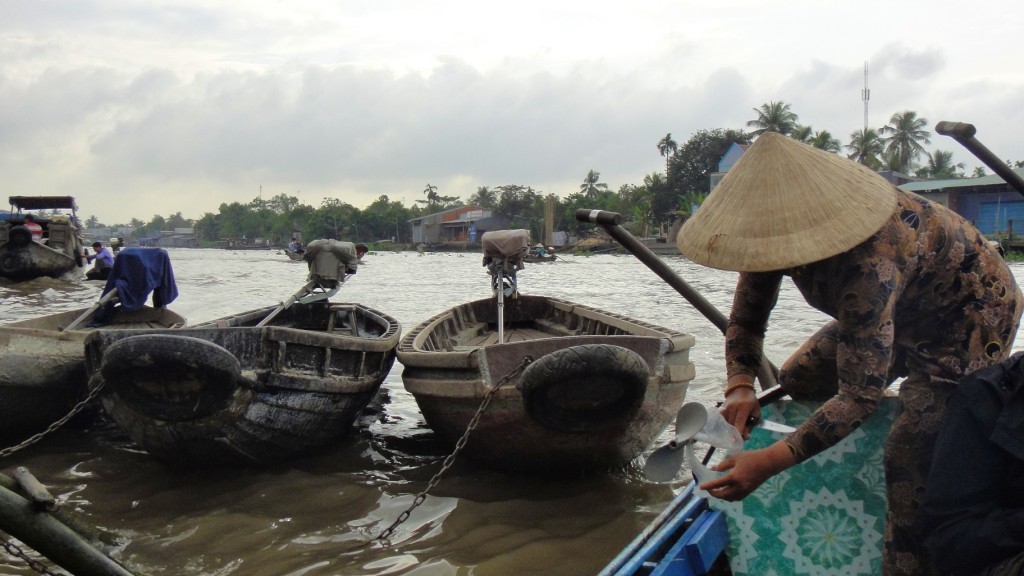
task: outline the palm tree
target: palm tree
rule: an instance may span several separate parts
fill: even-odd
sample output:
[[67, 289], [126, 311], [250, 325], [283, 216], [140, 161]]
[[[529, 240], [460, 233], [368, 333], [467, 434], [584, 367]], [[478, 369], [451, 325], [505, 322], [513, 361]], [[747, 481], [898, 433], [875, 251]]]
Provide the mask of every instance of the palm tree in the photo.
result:
[[468, 203], [486, 209], [492, 209], [496, 207], [498, 200], [498, 193], [486, 186], [480, 186], [477, 190], [469, 199]]
[[839, 140], [831, 135], [827, 130], [822, 130], [814, 133], [814, 135], [806, 142], [818, 149], [838, 154], [841, 150], [842, 146]]
[[600, 173], [592, 169], [591, 169], [580, 186], [580, 190], [588, 200], [596, 200], [598, 192], [606, 192], [608, 189], [608, 185], [604, 183], [599, 182], [600, 178]]
[[657, 147], [661, 156], [666, 158], [666, 160], [678, 150], [678, 144], [671, 138], [671, 133], [667, 133], [665, 137], [658, 142]]
[[930, 144], [930, 132], [924, 128], [929, 124], [926, 118], [917, 118], [917, 112], [907, 110], [892, 115], [888, 124], [880, 129], [880, 134], [890, 136], [883, 138], [886, 148], [886, 152], [893, 155], [898, 160], [896, 169], [905, 173], [911, 168], [915, 160], [922, 154], [927, 154], [922, 144]]
[[812, 136], [812, 127], [797, 124], [790, 133], [790, 137], [798, 141], [805, 143], [809, 143], [809, 141]]
[[929, 160], [927, 165], [916, 172], [916, 176], [934, 179], [954, 179], [962, 177], [965, 166], [962, 162], [955, 164], [953, 162], [953, 154], [951, 151], [937, 150], [929, 156]]
[[746, 122], [746, 126], [757, 128], [750, 133], [756, 137], [766, 132], [777, 132], [784, 135], [789, 135], [797, 125], [798, 116], [790, 110], [790, 105], [780, 101], [771, 101], [753, 109], [758, 115], [757, 119]]
[[844, 146], [849, 152], [848, 158], [876, 170], [882, 166], [882, 162], [879, 157], [884, 153], [884, 145], [877, 132], [873, 129], [868, 128], [855, 131], [850, 135], [850, 143]]

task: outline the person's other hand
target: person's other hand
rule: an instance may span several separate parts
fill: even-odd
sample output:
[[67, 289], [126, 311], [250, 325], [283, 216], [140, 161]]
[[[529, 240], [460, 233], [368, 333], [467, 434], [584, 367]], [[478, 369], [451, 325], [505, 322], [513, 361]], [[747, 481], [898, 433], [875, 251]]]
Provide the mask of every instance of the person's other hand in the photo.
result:
[[729, 456], [710, 469], [716, 472], [727, 471], [728, 473], [720, 477], [701, 484], [700, 488], [717, 498], [730, 501], [741, 500], [755, 490], [767, 479], [793, 465], [796, 462], [791, 450], [783, 441], [779, 441], [766, 448], [736, 453]]

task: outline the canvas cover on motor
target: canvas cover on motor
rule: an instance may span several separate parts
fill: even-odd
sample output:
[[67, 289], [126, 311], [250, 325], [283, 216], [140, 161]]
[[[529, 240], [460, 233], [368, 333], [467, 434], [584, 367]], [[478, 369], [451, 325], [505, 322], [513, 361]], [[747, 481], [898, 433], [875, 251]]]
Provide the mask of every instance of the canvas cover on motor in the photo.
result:
[[335, 283], [343, 281], [347, 273], [354, 273], [358, 266], [359, 261], [354, 243], [334, 240], [319, 239], [311, 242], [307, 246], [302, 258], [309, 263], [309, 278], [324, 284]]
[[528, 255], [530, 239], [528, 230], [522, 229], [490, 231], [483, 233], [481, 240], [485, 255], [497, 259], [507, 260], [516, 258], [521, 259]]

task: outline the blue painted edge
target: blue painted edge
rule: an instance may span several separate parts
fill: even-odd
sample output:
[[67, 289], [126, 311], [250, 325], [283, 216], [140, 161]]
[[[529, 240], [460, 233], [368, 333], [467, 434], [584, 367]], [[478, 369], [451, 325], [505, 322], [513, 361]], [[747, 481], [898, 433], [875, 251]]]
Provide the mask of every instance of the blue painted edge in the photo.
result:
[[600, 572], [598, 576], [625, 576], [648, 573], [650, 566], [644, 567], [645, 562], [658, 562], [661, 557], [653, 557], [677, 540], [684, 536], [677, 533], [690, 519], [707, 509], [707, 499], [695, 495], [695, 485], [691, 484], [681, 493], [628, 545]]

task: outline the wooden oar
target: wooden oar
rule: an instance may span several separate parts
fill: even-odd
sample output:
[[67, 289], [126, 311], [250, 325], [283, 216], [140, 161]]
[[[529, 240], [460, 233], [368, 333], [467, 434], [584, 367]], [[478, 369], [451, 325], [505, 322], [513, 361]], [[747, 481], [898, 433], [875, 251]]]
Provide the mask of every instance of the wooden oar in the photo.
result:
[[[621, 215], [615, 212], [596, 210], [578, 209], [575, 214], [577, 221], [594, 223], [601, 226], [619, 243], [684, 297], [700, 312], [725, 334], [728, 324], [728, 318], [716, 308], [672, 269], [667, 264], [620, 225]], [[758, 376], [763, 389], [767, 390], [776, 386], [778, 369], [763, 356]]]
[[111, 291], [104, 295], [94, 304], [87, 310], [68, 325], [60, 329], [60, 331], [66, 331], [74, 329], [76, 327], [86, 319], [90, 317], [102, 306], [109, 302], [117, 296], [117, 289], [115, 286]]
[[272, 311], [262, 320], [255, 327], [262, 327], [268, 323], [281, 312], [285, 310], [304, 296], [309, 293], [315, 282], [310, 280], [303, 288], [277, 307], [276, 309]]
[[974, 125], [961, 122], [941, 121], [936, 124], [935, 130], [940, 134], [952, 137], [972, 153], [1021, 194], [1024, 195], [1024, 180], [985, 146], [974, 137], [977, 131]]

